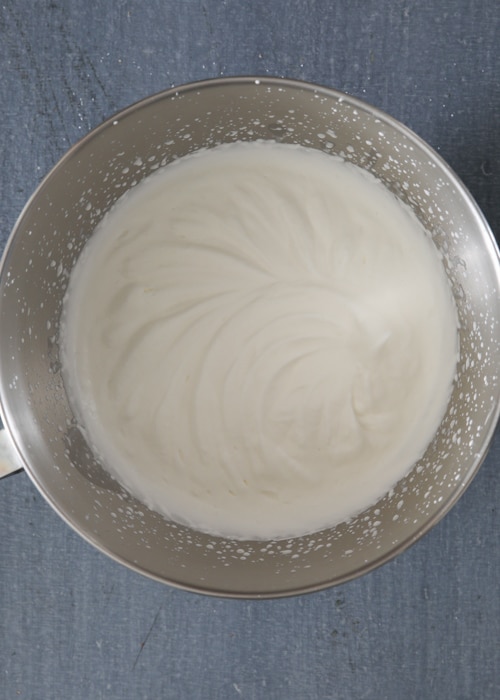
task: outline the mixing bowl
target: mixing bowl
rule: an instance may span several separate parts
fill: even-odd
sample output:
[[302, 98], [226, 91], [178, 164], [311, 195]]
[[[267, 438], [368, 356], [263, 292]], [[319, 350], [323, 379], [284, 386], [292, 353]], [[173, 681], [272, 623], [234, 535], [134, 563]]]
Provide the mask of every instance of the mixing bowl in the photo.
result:
[[[499, 376], [500, 266], [494, 238], [474, 201], [453, 172], [429, 146], [397, 121], [360, 101], [330, 89], [291, 80], [246, 77], [214, 80], [191, 84], [147, 98], [111, 118], [77, 143], [45, 178], [24, 209], [6, 246], [0, 277], [0, 403], [5, 429], [17, 458], [48, 502], [82, 536], [112, 558], [157, 580], [194, 591], [232, 597], [272, 597], [316, 590], [350, 580], [391, 559], [421, 537], [453, 506], [475, 474], [492, 439], [499, 412]], [[282, 541], [232, 541], [204, 534], [164, 519], [130, 495], [103, 470], [76, 424], [61, 377], [58, 340], [61, 306], [71, 270], [99, 221], [122, 194], [164, 164], [198, 149], [234, 141], [259, 139], [299, 144], [340, 156], [372, 173], [413, 210], [430, 233], [451, 284], [459, 315], [460, 358], [448, 411], [425, 454], [387, 496], [349, 522], [315, 534]]]

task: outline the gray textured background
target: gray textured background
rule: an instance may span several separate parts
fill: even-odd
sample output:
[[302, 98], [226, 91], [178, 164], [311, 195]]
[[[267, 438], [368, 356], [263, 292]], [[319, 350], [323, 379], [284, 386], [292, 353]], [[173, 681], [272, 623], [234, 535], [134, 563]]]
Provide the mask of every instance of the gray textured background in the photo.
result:
[[[289, 600], [258, 602], [216, 600], [177, 591], [150, 581], [115, 564], [83, 542], [48, 507], [23, 473], [0, 483], [0, 700], [197, 699], [293, 700], [340, 699], [496, 699], [500, 697], [499, 552], [500, 438], [496, 442], [473, 484], [456, 507], [429, 535], [398, 559], [362, 579], [329, 591]], [[190, 80], [233, 74], [271, 74], [316, 81], [363, 98], [405, 122], [439, 151], [471, 189], [497, 235], [500, 231], [500, 5], [497, 0], [316, 0], [155, 0], [90, 0], [8, 0], [0, 5], [0, 238], [2, 247], [23, 205], [43, 175], [76, 140], [111, 113], [148, 94]]]

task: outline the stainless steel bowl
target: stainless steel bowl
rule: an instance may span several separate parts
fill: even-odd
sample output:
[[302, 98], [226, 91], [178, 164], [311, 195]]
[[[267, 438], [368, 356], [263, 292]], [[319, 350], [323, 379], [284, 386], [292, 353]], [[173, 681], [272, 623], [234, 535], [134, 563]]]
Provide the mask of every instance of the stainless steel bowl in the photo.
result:
[[[155, 579], [198, 592], [237, 597], [266, 597], [290, 595], [339, 584], [367, 572], [395, 556], [421, 537], [450, 509], [473, 478], [489, 446], [499, 414], [500, 320], [500, 272], [498, 250], [486, 222], [464, 186], [437, 154], [411, 131], [375, 108], [331, 89], [289, 80], [242, 77], [194, 83], [147, 98], [111, 118], [74, 146], [45, 178], [24, 209], [6, 247], [0, 277], [0, 401], [4, 423], [20, 459], [36, 486], [60, 515], [87, 540], [114, 559]], [[461, 356], [449, 409], [426, 454], [388, 496], [349, 523], [309, 536], [278, 542], [236, 542], [205, 535], [165, 520], [125, 492], [100, 466], [76, 425], [61, 378], [58, 343], [61, 304], [72, 269], [82, 249], [106, 211], [126, 191], [158, 167], [195, 150], [227, 141], [269, 139], [300, 144], [339, 155], [371, 172], [418, 214], [442, 255], [459, 311]]]

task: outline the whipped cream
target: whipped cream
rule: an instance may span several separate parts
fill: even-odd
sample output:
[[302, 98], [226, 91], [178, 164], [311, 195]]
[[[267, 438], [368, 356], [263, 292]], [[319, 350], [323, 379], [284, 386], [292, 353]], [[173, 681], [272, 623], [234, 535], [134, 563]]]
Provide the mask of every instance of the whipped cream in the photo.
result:
[[297, 536], [345, 521], [375, 503], [403, 477], [426, 450], [446, 411], [457, 360], [457, 318], [452, 294], [438, 253], [413, 213], [372, 176], [343, 160], [303, 147], [261, 142], [227, 145], [190, 155], [158, 171], [122, 197], [100, 224], [73, 271], [65, 303], [61, 334], [63, 373], [76, 416], [104, 466], [141, 501], [167, 517], [200, 530], [229, 537], [267, 539]]

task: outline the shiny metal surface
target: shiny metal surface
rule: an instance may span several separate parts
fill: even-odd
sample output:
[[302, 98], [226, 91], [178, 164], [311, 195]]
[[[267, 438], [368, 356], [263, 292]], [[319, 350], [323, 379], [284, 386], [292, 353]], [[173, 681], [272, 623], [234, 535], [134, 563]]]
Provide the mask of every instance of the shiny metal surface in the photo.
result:
[[[195, 591], [228, 596], [270, 597], [288, 595], [332, 586], [364, 573], [395, 556], [420, 537], [449, 510], [472, 479], [483, 458], [494, 431], [499, 412], [500, 318], [499, 300], [500, 282], [498, 251], [484, 218], [464, 188], [440, 157], [410, 131], [380, 111], [338, 92], [305, 83], [266, 78], [235, 78], [192, 84], [145, 99], [104, 123], [72, 148], [42, 183], [22, 212], [7, 246], [1, 272], [0, 322], [2, 327], [0, 351], [0, 394], [3, 419], [30, 477], [61, 516], [90, 542], [117, 560], [153, 578]], [[126, 494], [99, 466], [75, 424], [60, 374], [58, 343], [61, 304], [72, 267], [98, 222], [123, 192], [161, 165], [199, 148], [240, 139], [250, 140], [268, 138], [306, 145], [340, 155], [377, 175], [393, 192], [412, 207], [428, 229], [443, 258], [459, 310], [461, 358], [449, 411], [427, 453], [391, 494], [350, 523], [315, 535], [278, 543], [228, 542], [169, 523]]]

